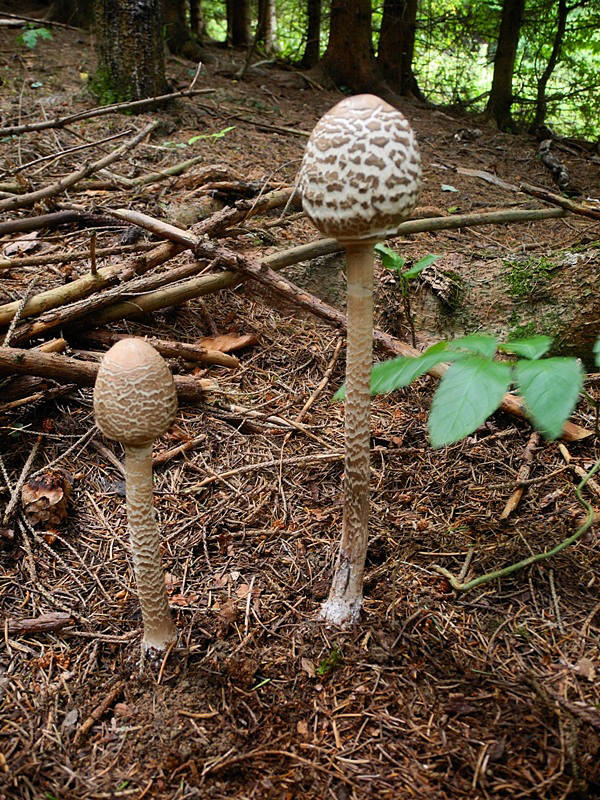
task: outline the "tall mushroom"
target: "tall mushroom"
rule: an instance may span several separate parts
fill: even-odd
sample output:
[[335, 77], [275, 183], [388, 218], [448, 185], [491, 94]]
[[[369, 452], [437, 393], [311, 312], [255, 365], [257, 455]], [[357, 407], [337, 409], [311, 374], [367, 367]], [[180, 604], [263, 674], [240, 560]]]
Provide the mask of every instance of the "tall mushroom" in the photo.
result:
[[152, 446], [155, 438], [165, 433], [175, 418], [177, 407], [177, 397], [172, 375], [166, 363], [154, 348], [142, 339], [132, 338], [118, 341], [104, 356], [96, 380], [94, 392], [94, 408], [96, 423], [104, 435], [123, 444], [125, 450], [126, 492], [127, 511], [135, 575], [144, 628], [143, 649], [163, 650], [176, 639], [176, 629], [171, 618], [160, 555], [159, 535], [153, 504], [152, 463]]
[[412, 129], [402, 114], [380, 98], [366, 94], [343, 99], [318, 121], [309, 139], [301, 167], [298, 183], [306, 214], [321, 233], [336, 238], [345, 249], [347, 266], [347, 330], [344, 503], [342, 536], [330, 593], [320, 612], [325, 621], [344, 627], [357, 620], [362, 604], [362, 587], [367, 545], [369, 508], [369, 440], [370, 378], [372, 358], [374, 243], [394, 233], [400, 220], [409, 216], [416, 203], [421, 175], [419, 152]]

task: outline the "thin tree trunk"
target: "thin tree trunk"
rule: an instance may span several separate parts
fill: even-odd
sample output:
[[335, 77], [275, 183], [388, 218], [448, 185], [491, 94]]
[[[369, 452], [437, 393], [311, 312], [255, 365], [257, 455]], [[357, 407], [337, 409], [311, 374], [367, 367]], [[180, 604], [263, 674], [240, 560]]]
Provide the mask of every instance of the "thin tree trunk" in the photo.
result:
[[249, 0], [227, 0], [227, 14], [228, 28], [227, 41], [234, 47], [240, 46], [245, 47], [251, 43], [250, 28], [250, 7]]
[[186, 12], [186, 0], [162, 0], [164, 15], [165, 39], [170, 52], [174, 54], [181, 55], [192, 60], [199, 60], [203, 57], [200, 46], [188, 24]]
[[160, 95], [166, 91], [163, 38], [162, 7], [160, 0], [95, 0], [96, 29], [99, 59], [98, 67], [92, 86], [104, 105], [121, 101], [131, 101]]
[[535, 117], [531, 125], [531, 131], [535, 132], [545, 121], [547, 109], [546, 94], [546, 89], [548, 81], [555, 67], [559, 57], [564, 37], [567, 17], [569, 12], [567, 7], [566, 0], [558, 0], [557, 21], [557, 27], [552, 50], [548, 63], [538, 82]]
[[417, 0], [385, 0], [383, 10], [377, 60], [383, 76], [393, 90], [404, 96], [412, 95], [420, 99], [424, 99], [418, 85], [412, 69], [417, 9], [418, 4]]
[[511, 114], [511, 108], [513, 99], [512, 82], [522, 20], [525, 0], [504, 0], [494, 65], [494, 70], [491, 91], [486, 110], [495, 120], [501, 130], [513, 129], [514, 125]]
[[307, 0], [307, 15], [306, 44], [304, 54], [301, 62], [301, 66], [307, 69], [314, 67], [318, 62], [320, 57], [320, 40], [321, 24], [322, 0]]
[[257, 41], [262, 42], [266, 54], [271, 54], [277, 51], [276, 28], [277, 29], [275, 0], [259, 0], [258, 9]]
[[193, 34], [201, 38], [206, 34], [206, 28], [201, 6], [201, 0], [190, 0], [190, 27]]
[[383, 82], [374, 54], [372, 42], [371, 13], [371, 0], [354, 0], [350, 3], [345, 0], [331, 0], [330, 31], [327, 49], [321, 62], [323, 69], [335, 82], [338, 86], [350, 89], [354, 92], [368, 92], [385, 94], [385, 90], [380, 92]]

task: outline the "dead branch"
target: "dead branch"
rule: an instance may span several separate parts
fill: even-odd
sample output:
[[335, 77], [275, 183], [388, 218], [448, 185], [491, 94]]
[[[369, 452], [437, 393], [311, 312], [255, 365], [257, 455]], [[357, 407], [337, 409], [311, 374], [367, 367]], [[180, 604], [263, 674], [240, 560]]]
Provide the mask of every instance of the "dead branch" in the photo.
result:
[[[216, 350], [211, 350], [196, 344], [190, 344], [150, 337], [144, 337], [154, 348], [164, 356], [170, 358], [181, 358], [188, 361], [214, 364], [234, 369], [239, 368], [239, 360], [235, 357]], [[121, 339], [132, 338], [125, 334], [119, 334], [108, 331], [96, 331], [79, 334], [79, 338], [90, 343], [103, 346], [108, 348]]]
[[596, 220], [600, 220], [600, 211], [591, 207], [585, 206], [565, 197], [557, 195], [543, 188], [534, 186], [526, 183], [520, 183], [519, 187], [521, 191], [534, 197], [542, 199], [552, 204], [560, 207], [573, 213]]
[[566, 194], [571, 196], [580, 195], [580, 191], [572, 186], [570, 176], [567, 170], [561, 161], [552, 151], [552, 139], [545, 139], [539, 144], [536, 156], [550, 172], [554, 180], [560, 189]]
[[[237, 256], [238, 269], [267, 287], [283, 298], [296, 304], [345, 332], [346, 328], [346, 318], [344, 313], [333, 307], [279, 275], [259, 261]], [[374, 342], [390, 355], [419, 356], [420, 352], [409, 345], [381, 331], [374, 329]], [[523, 400], [515, 395], [505, 394], [500, 407], [504, 411], [526, 419]], [[590, 436], [591, 432], [568, 421], [563, 430], [562, 438], [568, 441], [577, 440]], [[428, 374], [441, 378], [448, 368], [447, 364], [440, 364], [430, 370]]]
[[206, 268], [205, 261], [195, 261], [167, 271], [140, 277], [119, 284], [93, 296], [79, 300], [71, 304], [56, 308], [38, 316], [32, 321], [24, 323], [15, 329], [12, 339], [13, 343], [22, 342], [35, 336], [39, 336], [50, 330], [67, 325], [78, 319], [92, 315], [104, 308], [115, 304], [127, 297], [132, 299], [126, 302], [127, 307], [136, 306], [138, 295], [146, 294], [168, 284], [175, 283], [191, 276]]
[[[90, 386], [94, 384], [99, 367], [97, 363], [76, 360], [67, 356], [45, 353], [35, 350], [26, 350], [17, 348], [5, 347], [0, 349], [0, 369], [8, 372], [52, 378], [57, 380], [73, 382], [79, 385]], [[175, 385], [179, 396], [182, 400], [197, 401], [203, 399], [205, 391], [215, 391], [218, 387], [216, 381], [209, 379], [202, 379], [189, 376], [174, 376]]]
[[82, 168], [62, 178], [58, 182], [35, 191], [13, 197], [8, 199], [0, 200], [0, 212], [30, 206], [43, 199], [57, 195], [89, 175], [113, 162], [133, 148], [160, 124], [156, 121], [147, 126], [134, 137], [118, 149], [106, 155], [98, 161], [87, 164]]
[[74, 745], [90, 731], [94, 724], [102, 718], [102, 717], [116, 701], [123, 691], [125, 685], [125, 681], [119, 681], [109, 692], [102, 702], [95, 708], [82, 724], [76, 732], [73, 741]]
[[[173, 243], [166, 243], [158, 246], [144, 256], [133, 258], [123, 265], [107, 267], [99, 270], [96, 276], [86, 275], [66, 285], [42, 292], [29, 300], [22, 312], [23, 317], [32, 316], [81, 298], [100, 290], [128, 274], [143, 274], [181, 252], [185, 246]], [[401, 236], [414, 233], [446, 229], [454, 229], [476, 225], [523, 222], [567, 216], [568, 212], [562, 209], [542, 209], [536, 210], [491, 212], [482, 214], [436, 217], [405, 222], [398, 227], [396, 235]], [[276, 270], [301, 261], [341, 251], [341, 245], [334, 239], [319, 239], [307, 245], [299, 246], [271, 256], [265, 261]], [[194, 225], [189, 233], [195, 236], [216, 235], [247, 216], [248, 210], [244, 205], [254, 201], [240, 201], [234, 209], [225, 209]], [[19, 305], [18, 300], [0, 306], [0, 325], [9, 323]], [[224, 288], [218, 283], [217, 288]]]
[[112, 217], [74, 210], [64, 210], [48, 214], [6, 221], [0, 224], [0, 235], [4, 235], [17, 232], [26, 232], [46, 228], [55, 228], [61, 225], [76, 223], [88, 227], [114, 226], [114, 221]]
[[517, 507], [525, 490], [523, 482], [529, 478], [532, 463], [535, 452], [540, 440], [540, 435], [535, 430], [530, 437], [527, 445], [523, 453], [523, 462], [519, 469], [516, 482], [518, 486], [511, 495], [504, 508], [500, 516], [501, 520], [507, 519], [510, 515]]
[[215, 89], [189, 89], [167, 94], [130, 102], [117, 103], [107, 106], [99, 107], [52, 120], [45, 120], [34, 123], [10, 126], [0, 128], [0, 136], [7, 136], [59, 127], [63, 127], [76, 121], [123, 111], [131, 111], [156, 104], [165, 103], [181, 97], [191, 97], [203, 94], [213, 93]]
[[71, 614], [63, 612], [51, 612], [35, 618], [29, 618], [14, 620], [7, 620], [8, 634], [26, 634], [57, 631], [68, 625], [73, 623], [74, 619]]

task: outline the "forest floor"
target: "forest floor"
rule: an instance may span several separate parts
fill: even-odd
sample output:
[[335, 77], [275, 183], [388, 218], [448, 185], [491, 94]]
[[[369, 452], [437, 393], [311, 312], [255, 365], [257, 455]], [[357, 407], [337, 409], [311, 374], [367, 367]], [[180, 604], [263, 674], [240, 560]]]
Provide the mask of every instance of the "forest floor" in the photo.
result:
[[[159, 668], [139, 670], [141, 626], [126, 529], [119, 447], [101, 438], [79, 441], [93, 426], [91, 389], [77, 387], [64, 397], [1, 412], [0, 433], [5, 474], [13, 487], [36, 442], [35, 471], [57, 458], [74, 480], [66, 520], [56, 529], [21, 530], [11, 517], [0, 540], [0, 592], [4, 634], [0, 657], [0, 798], [14, 800], [327, 798], [549, 798], [600, 797], [600, 615], [599, 588], [600, 544], [597, 528], [550, 560], [460, 596], [431, 566], [477, 575], [550, 548], [574, 532], [586, 514], [575, 496], [575, 467], [588, 469], [597, 457], [597, 436], [566, 444], [572, 462], [568, 468], [558, 442], [539, 443], [523, 498], [508, 520], [500, 516], [514, 490], [531, 430], [526, 421], [499, 412], [461, 444], [433, 452], [427, 441], [426, 420], [436, 380], [425, 376], [411, 388], [373, 399], [372, 511], [363, 618], [349, 633], [326, 629], [315, 620], [329, 583], [341, 527], [343, 408], [330, 399], [344, 377], [343, 339], [336, 329], [247, 282], [134, 321], [115, 322], [110, 330], [191, 343], [204, 336], [249, 337], [237, 370], [211, 365], [194, 372], [219, 383], [200, 405], [182, 404], [172, 430], [155, 446], [155, 455], [192, 440], [195, 446], [155, 468], [155, 495], [164, 544], [163, 558], [180, 640]], [[243, 54], [214, 48], [195, 85], [213, 92], [138, 116], [113, 114], [0, 141], [1, 182], [12, 181], [18, 166], [50, 153], [160, 120], [160, 129], [109, 169], [132, 178], [198, 155], [205, 158], [181, 176], [134, 189], [73, 188], [67, 199], [84, 207], [125, 207], [185, 223], [216, 201], [198, 176], [212, 164], [223, 180], [293, 185], [308, 130], [341, 95], [308, 84], [298, 73], [262, 66], [238, 82], [227, 76], [243, 62]], [[576, 215], [539, 222], [422, 233], [387, 243], [412, 260], [434, 252], [460, 288], [458, 301], [446, 305], [422, 282], [412, 296], [419, 345], [466, 331], [547, 333], [571, 343], [583, 324], [587, 344], [599, 334], [600, 225]], [[535, 138], [502, 134], [488, 125], [407, 103], [403, 109], [417, 132], [425, 170], [421, 204], [440, 214], [543, 207], [543, 203], [451, 168], [485, 170], [512, 184], [522, 180], [554, 190], [550, 176], [536, 158]], [[0, 30], [1, 125], [66, 114], [94, 106], [83, 76], [93, 72], [95, 57], [88, 34], [57, 28], [31, 51], [17, 44], [15, 28]], [[0, 303], [20, 298], [36, 276], [35, 293], [89, 272], [89, 258], [62, 263], [60, 255], [89, 247], [90, 230], [72, 226], [1, 238], [2, 257], [56, 253], [57, 261], [44, 266], [18, 266], [1, 274]], [[230, 248], [259, 257], [319, 238], [305, 217], [279, 208], [251, 219], [244, 230], [224, 240]], [[343, 261], [331, 255], [282, 272], [331, 303], [344, 304]], [[377, 325], [405, 341], [408, 334], [398, 290], [377, 265]], [[121, 143], [117, 141], [31, 166], [19, 173], [42, 187]], [[569, 144], [558, 151], [584, 197], [598, 193], [600, 165], [590, 154]], [[71, 619], [61, 630], [21, 634], [17, 621], [65, 611]], [[177, 89], [189, 85], [196, 65], [169, 57], [168, 78]], [[98, 248], [123, 243], [123, 227], [96, 228]], [[88, 359], [90, 346], [65, 329], [73, 357]], [[594, 412], [582, 402], [571, 419], [593, 431]], [[51, 204], [3, 214], [2, 221], [54, 210]], [[193, 256], [182, 252], [172, 263], [188, 264]], [[598, 393], [598, 377], [590, 376], [587, 389]], [[119, 263], [119, 256], [106, 256], [98, 266]], [[588, 500], [598, 506], [599, 495], [586, 488]], [[12, 494], [3, 484], [2, 508]]]

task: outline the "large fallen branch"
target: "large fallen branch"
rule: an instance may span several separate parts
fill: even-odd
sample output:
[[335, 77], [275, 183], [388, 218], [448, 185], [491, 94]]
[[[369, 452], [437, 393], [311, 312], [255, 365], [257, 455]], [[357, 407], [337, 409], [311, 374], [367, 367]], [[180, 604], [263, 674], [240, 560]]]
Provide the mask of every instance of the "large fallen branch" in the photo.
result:
[[[67, 356], [45, 353], [38, 350], [27, 350], [16, 348], [5, 347], [0, 349], [0, 370], [7, 372], [39, 376], [70, 382], [85, 386], [93, 386], [100, 365], [93, 362], [79, 361]], [[174, 380], [178, 395], [182, 400], [197, 401], [204, 399], [205, 392], [218, 390], [218, 383], [212, 379], [204, 379], [175, 375]]]
[[[285, 299], [292, 302], [346, 332], [346, 317], [344, 313], [333, 307], [279, 275], [257, 260], [237, 256], [238, 269], [261, 284]], [[374, 343], [391, 356], [420, 356], [420, 352], [406, 343], [378, 330], [374, 329]], [[507, 393], [503, 398], [500, 408], [504, 411], [526, 419], [524, 404], [520, 397]], [[583, 439], [592, 433], [568, 421], [564, 426], [562, 438], [568, 441]], [[427, 373], [440, 379], [449, 367], [445, 364], [439, 364]]]
[[35, 191], [0, 200], [0, 212], [30, 206], [39, 201], [59, 194], [89, 175], [115, 161], [145, 138], [145, 137], [160, 124], [156, 121], [147, 126], [134, 137], [121, 147], [95, 162], [87, 164], [80, 169], [62, 178], [58, 182]]
[[[234, 208], [228, 208], [220, 211], [193, 226], [190, 232], [180, 231], [185, 238], [185, 244], [167, 242], [159, 245], [144, 255], [132, 257], [122, 264], [113, 265], [99, 269], [95, 275], [89, 273], [70, 283], [47, 290], [31, 297], [20, 312], [22, 318], [34, 316], [81, 299], [103, 289], [120, 280], [124, 280], [134, 275], [141, 275], [167, 261], [187, 248], [193, 248], [202, 236], [216, 236], [222, 234], [229, 226], [247, 218], [249, 213], [257, 213], [262, 210], [273, 207], [274, 197], [268, 194], [257, 200], [249, 200], [239, 201]], [[283, 253], [282, 266], [306, 259], [334, 252], [340, 249], [336, 241], [332, 239], [319, 241], [303, 248], [297, 248], [285, 252], [293, 253], [291, 262]], [[0, 325], [8, 324], [22, 303], [18, 300], [0, 306]], [[278, 194], [277, 203], [281, 202], [283, 198]]]

